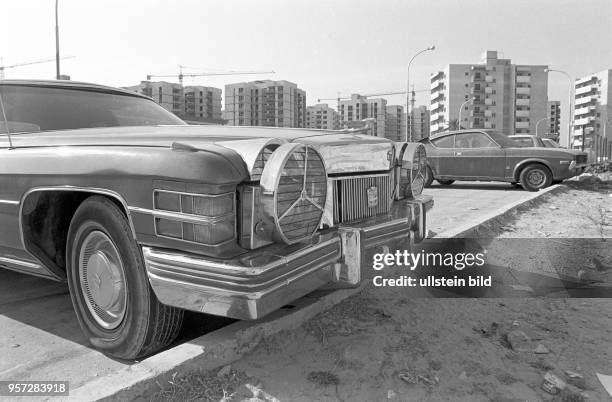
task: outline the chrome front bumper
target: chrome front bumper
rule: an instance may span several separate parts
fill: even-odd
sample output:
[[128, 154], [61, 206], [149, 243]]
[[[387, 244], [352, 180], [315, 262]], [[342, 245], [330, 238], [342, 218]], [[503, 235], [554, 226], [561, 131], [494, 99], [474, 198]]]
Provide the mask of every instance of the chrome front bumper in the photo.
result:
[[272, 245], [255, 250], [231, 260], [219, 260], [179, 251], [146, 247], [142, 248], [149, 280], [158, 299], [165, 304], [190, 310], [240, 319], [257, 319], [331, 282], [354, 286], [359, 284], [367, 250], [387, 243], [394, 239], [409, 238], [411, 243], [422, 241], [426, 232], [426, 212], [434, 205], [431, 196], [422, 196], [415, 200], [395, 202], [389, 214], [341, 226], [314, 236], [310, 243], [291, 245]]

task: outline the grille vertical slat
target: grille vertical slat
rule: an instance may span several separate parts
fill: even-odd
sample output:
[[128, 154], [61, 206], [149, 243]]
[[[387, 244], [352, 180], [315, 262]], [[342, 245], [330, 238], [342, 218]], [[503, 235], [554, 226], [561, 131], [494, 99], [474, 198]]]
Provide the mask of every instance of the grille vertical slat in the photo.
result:
[[[352, 177], [342, 177], [333, 179], [333, 215], [335, 224], [344, 222], [348, 222], [369, 217], [380, 215], [388, 212], [391, 204], [392, 177], [388, 174], [381, 174], [377, 175]], [[370, 208], [368, 204], [368, 198], [367, 191], [375, 186], [378, 198], [378, 204], [374, 207]]]

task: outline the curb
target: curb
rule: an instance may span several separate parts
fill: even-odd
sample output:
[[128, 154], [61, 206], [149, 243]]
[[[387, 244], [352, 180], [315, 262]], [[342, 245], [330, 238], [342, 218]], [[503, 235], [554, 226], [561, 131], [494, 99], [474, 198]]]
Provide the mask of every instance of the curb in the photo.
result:
[[480, 227], [497, 219], [502, 219], [506, 217], [517, 209], [521, 207], [529, 206], [539, 201], [539, 198], [547, 194], [556, 193], [562, 191], [567, 188], [558, 184], [539, 191], [531, 193], [526, 199], [520, 200], [504, 206], [493, 211], [479, 216], [477, 220], [440, 233], [433, 237], [434, 239], [443, 238], [468, 237], [471, 235]]
[[[259, 320], [253, 321], [239, 321], [150, 357], [145, 360], [106, 376], [92, 380], [71, 391], [69, 397], [62, 400], [77, 401], [86, 400], [119, 401], [136, 399], [150, 392], [150, 389], [168, 381], [174, 376], [196, 370], [211, 370], [234, 362], [253, 349], [265, 338], [277, 333], [297, 328], [309, 319], [360, 292], [367, 283], [365, 280], [360, 286], [348, 289], [330, 290], [318, 290], [296, 301], [288, 308], [283, 308]], [[565, 187], [555, 185], [541, 191], [532, 193], [528, 198], [500, 208], [479, 218], [478, 220], [438, 234], [434, 238], [464, 237], [472, 233], [485, 224], [495, 219], [503, 218], [520, 207], [532, 204], [541, 196], [559, 191]]]

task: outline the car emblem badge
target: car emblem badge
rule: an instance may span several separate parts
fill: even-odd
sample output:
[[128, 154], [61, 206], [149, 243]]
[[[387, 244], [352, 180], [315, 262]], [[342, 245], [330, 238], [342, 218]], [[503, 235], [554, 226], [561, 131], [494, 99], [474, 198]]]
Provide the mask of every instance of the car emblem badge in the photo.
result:
[[371, 208], [378, 206], [378, 196], [377, 187], [373, 186], [374, 187], [370, 187], [367, 189], [367, 193], [368, 207]]

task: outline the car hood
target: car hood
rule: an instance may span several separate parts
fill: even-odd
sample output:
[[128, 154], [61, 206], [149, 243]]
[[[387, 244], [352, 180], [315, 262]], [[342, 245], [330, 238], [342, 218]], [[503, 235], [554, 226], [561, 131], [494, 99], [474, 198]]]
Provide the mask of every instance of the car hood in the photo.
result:
[[347, 132], [338, 132], [319, 130], [258, 127], [208, 126], [182, 125], [176, 126], [119, 127], [92, 128], [19, 134], [12, 135], [13, 147], [90, 147], [94, 146], [156, 147], [196, 151], [217, 150], [221, 147], [232, 150], [241, 156], [250, 171], [260, 151], [267, 145], [273, 143], [277, 145], [292, 142], [307, 144], [318, 150], [325, 162], [328, 173], [356, 172], [363, 171], [388, 170], [394, 163], [397, 144], [387, 139]]

